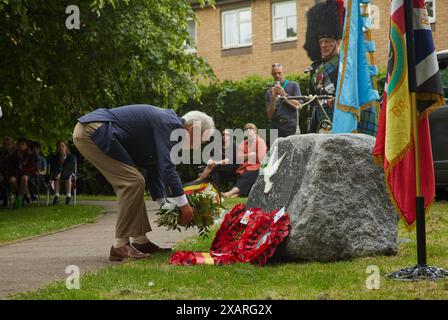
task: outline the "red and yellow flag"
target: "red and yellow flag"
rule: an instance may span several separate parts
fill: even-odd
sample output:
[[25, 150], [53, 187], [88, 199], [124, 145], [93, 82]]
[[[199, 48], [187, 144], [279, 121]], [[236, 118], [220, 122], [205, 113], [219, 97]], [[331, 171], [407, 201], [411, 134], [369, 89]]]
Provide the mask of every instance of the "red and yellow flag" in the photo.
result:
[[[413, 226], [416, 219], [416, 163], [414, 137], [414, 127], [418, 126], [421, 189], [421, 193], [425, 200], [425, 206], [426, 212], [435, 198], [435, 183], [428, 115], [432, 111], [444, 104], [442, 84], [430, 25], [424, 0], [391, 0], [391, 8], [390, 43], [388, 73], [380, 117], [379, 130], [373, 156], [381, 163], [385, 171], [387, 185], [394, 205], [408, 226]], [[414, 61], [408, 62], [408, 46], [406, 34], [413, 31], [413, 40], [419, 45], [414, 45]], [[413, 1], [413, 12], [408, 14], [405, 7], [405, 1]], [[417, 110], [413, 109], [411, 92], [416, 92], [416, 102]], [[407, 30], [407, 17], [412, 17], [413, 30]], [[411, 87], [409, 83], [410, 71], [415, 77], [415, 87]], [[413, 121], [415, 112], [417, 112], [417, 125]]]

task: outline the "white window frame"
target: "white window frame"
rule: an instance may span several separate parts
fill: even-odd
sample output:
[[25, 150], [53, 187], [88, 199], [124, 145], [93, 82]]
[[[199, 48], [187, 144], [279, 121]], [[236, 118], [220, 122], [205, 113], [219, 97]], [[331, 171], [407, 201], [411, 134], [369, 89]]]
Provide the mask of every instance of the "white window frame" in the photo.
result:
[[185, 52], [189, 53], [193, 53], [192, 54], [197, 52], [197, 22], [195, 19], [189, 18], [187, 19], [188, 23], [193, 22], [194, 22], [194, 44], [193, 42], [194, 46], [192, 47], [188, 47], [187, 44], [186, 39], [184, 42], [184, 48]]
[[[291, 1], [281, 1], [272, 3], [271, 9], [272, 25], [272, 42], [274, 43], [292, 41], [297, 40], [297, 36], [291, 37], [286, 36], [286, 38], [282, 39], [277, 39], [275, 38], [276, 34], [276, 27], [275, 23], [277, 19], [284, 19], [284, 26], [287, 31], [287, 18], [290, 17], [295, 16], [296, 20], [296, 34], [298, 33], [297, 22], [297, 2], [298, 1], [295, 0]], [[274, 16], [275, 11], [274, 7], [279, 4], [285, 4], [287, 3], [294, 3], [296, 7], [296, 11], [286, 16]]]
[[[221, 20], [222, 48], [225, 49], [235, 48], [248, 47], [252, 46], [253, 42], [253, 29], [252, 8], [250, 7], [244, 7], [244, 8], [222, 11], [221, 14]], [[236, 14], [237, 16], [237, 20], [238, 44], [230, 45], [226, 45], [225, 40], [225, 21], [224, 16], [228, 14]], [[251, 42], [242, 44], [241, 42], [240, 35], [240, 31], [239, 24], [241, 23], [245, 23], [250, 21], [251, 25]], [[243, 11], [250, 11], [251, 16], [250, 20], [246, 20], [240, 21], [239, 17], [239, 13]]]
[[436, 0], [425, 0], [425, 5], [427, 2], [431, 2], [433, 5], [433, 16], [429, 16], [429, 22], [431, 23], [435, 23], [436, 21]]

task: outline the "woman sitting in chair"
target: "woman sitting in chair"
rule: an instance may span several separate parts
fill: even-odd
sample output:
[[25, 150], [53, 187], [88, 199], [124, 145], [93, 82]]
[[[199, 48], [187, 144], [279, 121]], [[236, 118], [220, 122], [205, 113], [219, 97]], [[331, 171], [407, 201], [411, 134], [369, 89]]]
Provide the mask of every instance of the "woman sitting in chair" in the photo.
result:
[[63, 141], [58, 141], [56, 144], [57, 151], [55, 155], [51, 156], [49, 160], [50, 170], [50, 181], [54, 182], [55, 198], [54, 196], [53, 204], [60, 204], [60, 186], [61, 182], [65, 181], [66, 191], [66, 204], [71, 206], [72, 202], [72, 197], [71, 193], [72, 189], [72, 178], [75, 173], [76, 157], [70, 153], [70, 151], [67, 142]]
[[238, 177], [237, 178], [236, 184], [230, 191], [223, 193], [223, 196], [233, 198], [240, 196], [248, 196], [248, 195], [258, 176], [261, 163], [266, 156], [267, 148], [265, 141], [260, 137], [258, 135], [256, 126], [251, 123], [247, 123], [244, 127], [244, 131], [247, 137], [238, 147], [237, 156], [237, 163], [241, 164], [236, 172]]

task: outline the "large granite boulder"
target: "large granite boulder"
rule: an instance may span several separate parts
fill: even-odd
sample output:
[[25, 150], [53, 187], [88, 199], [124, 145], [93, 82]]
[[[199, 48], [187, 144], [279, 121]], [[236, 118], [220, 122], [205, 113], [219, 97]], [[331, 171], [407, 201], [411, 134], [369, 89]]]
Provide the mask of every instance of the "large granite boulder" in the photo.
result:
[[361, 134], [324, 135], [310, 134], [277, 139], [271, 148], [266, 166], [260, 174], [249, 195], [248, 206], [271, 211], [285, 206], [292, 222], [290, 235], [277, 254], [282, 258], [318, 261], [333, 261], [373, 255], [391, 255], [397, 252], [397, 232], [398, 216], [391, 202], [386, 188], [383, 171], [373, 163], [372, 151], [375, 141], [373, 137]]

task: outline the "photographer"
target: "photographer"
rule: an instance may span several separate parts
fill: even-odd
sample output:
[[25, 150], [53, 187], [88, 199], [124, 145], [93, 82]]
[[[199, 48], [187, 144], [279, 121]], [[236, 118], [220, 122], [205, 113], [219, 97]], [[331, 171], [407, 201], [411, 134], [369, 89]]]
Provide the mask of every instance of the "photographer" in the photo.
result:
[[295, 100], [285, 100], [280, 98], [284, 97], [301, 95], [300, 87], [295, 81], [289, 81], [284, 79], [283, 66], [278, 63], [272, 65], [271, 74], [275, 82], [274, 86], [268, 88], [266, 92], [265, 99], [268, 117], [271, 121], [271, 129], [278, 129], [278, 137], [285, 137], [300, 133], [299, 124], [299, 113], [301, 106], [299, 102]]

